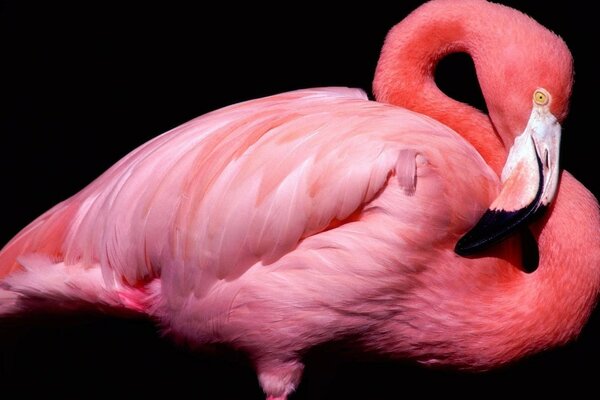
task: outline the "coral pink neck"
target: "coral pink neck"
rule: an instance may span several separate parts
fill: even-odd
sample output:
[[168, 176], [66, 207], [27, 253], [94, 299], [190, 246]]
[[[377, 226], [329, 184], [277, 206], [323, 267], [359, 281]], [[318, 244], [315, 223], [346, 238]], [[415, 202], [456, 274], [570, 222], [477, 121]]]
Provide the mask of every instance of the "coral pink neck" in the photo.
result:
[[[465, 324], [476, 328], [466, 337], [457, 337], [457, 343], [468, 345], [487, 344], [481, 348], [473, 348], [474, 359], [470, 360], [471, 365], [492, 365], [506, 362], [518, 356], [556, 344], [564, 343], [579, 333], [596, 301], [600, 286], [600, 238], [598, 234], [600, 215], [596, 199], [567, 173], [563, 173], [557, 197], [543, 219], [533, 224], [532, 230], [539, 244], [540, 258], [538, 269], [532, 274], [517, 273], [510, 256], [512, 249], [519, 247], [506, 244], [493, 252], [490, 257], [474, 258], [468, 268], [457, 269], [453, 277], [459, 286], [478, 268], [494, 277], [493, 283], [480, 288], [479, 308], [469, 308], [464, 317]], [[497, 112], [498, 118], [512, 118], [514, 113], [500, 113], [494, 102], [506, 94], [505, 82], [498, 82], [502, 75], [497, 73], [504, 54], [497, 49], [527, 37], [524, 30], [493, 30], [494, 26], [507, 27], [517, 19], [521, 27], [531, 27], [535, 22], [511, 9], [490, 2], [478, 0], [435, 0], [425, 4], [393, 28], [387, 36], [376, 71], [373, 87], [376, 100], [406, 108], [433, 118], [452, 128], [472, 144], [495, 171], [499, 174], [505, 162], [508, 147], [516, 130], [497, 129], [489, 116], [468, 105], [449, 98], [435, 84], [434, 73], [437, 63], [449, 53], [464, 52], [472, 57], [484, 97], [491, 113]], [[449, 340], [448, 329], [443, 329], [447, 315], [458, 315], [466, 310], [462, 303], [444, 305], [440, 300], [440, 307], [450, 307], [439, 321], [444, 337], [428, 339], [442, 343]], [[483, 325], [480, 320], [492, 311], [494, 318]], [[567, 94], [558, 103], [565, 104], [569, 91], [553, 91]], [[495, 353], [495, 348], [506, 348], [506, 353]], [[489, 273], [495, 264], [497, 274]], [[467, 274], [463, 281], [459, 273]], [[458, 364], [466, 360], [452, 360]], [[486, 339], [472, 341], [473, 337]], [[552, 35], [547, 40], [556, 40]], [[495, 342], [499, 346], [488, 346]]]

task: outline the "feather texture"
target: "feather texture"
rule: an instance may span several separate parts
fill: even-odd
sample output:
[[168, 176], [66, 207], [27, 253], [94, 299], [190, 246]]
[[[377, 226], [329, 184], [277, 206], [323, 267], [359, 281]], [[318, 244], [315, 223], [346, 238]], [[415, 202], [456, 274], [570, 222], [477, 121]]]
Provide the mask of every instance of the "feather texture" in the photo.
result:
[[[434, 0], [422, 6], [389, 32], [373, 83], [378, 102], [369, 100], [361, 90], [335, 87], [300, 90], [239, 103], [196, 118], [140, 146], [74, 196], [55, 206], [22, 230], [0, 252], [0, 315], [26, 311], [44, 301], [53, 308], [82, 303], [139, 313], [158, 321], [164, 332], [193, 345], [221, 342], [246, 353], [255, 367], [261, 385], [270, 400], [285, 400], [300, 381], [304, 353], [314, 346], [340, 338], [356, 338], [362, 349], [410, 359], [429, 365], [448, 365], [479, 370], [502, 365], [525, 355], [567, 342], [579, 333], [597, 300], [600, 286], [600, 214], [597, 200], [567, 172], [562, 173], [560, 186], [545, 180], [517, 179], [501, 205], [520, 205], [518, 196], [534, 186], [555, 198], [547, 214], [529, 223], [539, 247], [539, 267], [532, 275], [523, 272], [519, 237], [512, 237], [471, 257], [461, 257], [454, 251], [457, 240], [473, 227], [500, 192], [499, 172], [523, 127], [535, 141], [535, 149], [558, 150], [530, 132], [552, 125], [550, 143], [558, 143], [559, 124], [566, 116], [572, 81], [571, 54], [560, 38], [517, 11], [482, 0]], [[473, 57], [490, 116], [448, 98], [435, 85], [433, 69], [441, 57], [453, 51], [465, 51]], [[541, 160], [537, 150], [514, 154], [540, 168], [540, 176], [551, 170], [558, 176], [557, 155]], [[532, 92], [541, 86], [552, 102], [532, 102]], [[541, 114], [554, 116], [529, 126], [534, 106]], [[485, 225], [480, 236], [487, 239]]]
[[[21, 235], [31, 237], [37, 230], [67, 230], [54, 261], [85, 268], [100, 265], [106, 284], [139, 285], [166, 274], [178, 294], [192, 292], [201, 298], [218, 280], [234, 280], [256, 263], [271, 264], [296, 248], [301, 242], [349, 219], [360, 221], [369, 213], [396, 213], [410, 225], [421, 217], [418, 208], [408, 205], [377, 205], [392, 176], [405, 193], [414, 194], [419, 185], [423, 194], [410, 203], [442, 201], [444, 197], [428, 195], [429, 187], [445, 190], [435, 169], [448, 167], [456, 169], [473, 163], [472, 171], [482, 171], [474, 178], [489, 188], [476, 202], [471, 215], [461, 215], [466, 230], [472, 217], [483, 209], [495, 192], [496, 177], [469, 145], [452, 131], [433, 121], [411, 112], [369, 101], [360, 91], [341, 88], [327, 88], [297, 91], [239, 104], [202, 116], [155, 139], [130, 154], [85, 189], [25, 229]], [[432, 143], [456, 147], [464, 159], [445, 161]], [[29, 240], [17, 236], [4, 252], [9, 255], [11, 246]], [[43, 248], [33, 247], [32, 252], [46, 254]], [[73, 214], [70, 220], [63, 216], [65, 209]], [[442, 231], [448, 227], [443, 224], [432, 229]], [[417, 180], [417, 163], [423, 170]]]

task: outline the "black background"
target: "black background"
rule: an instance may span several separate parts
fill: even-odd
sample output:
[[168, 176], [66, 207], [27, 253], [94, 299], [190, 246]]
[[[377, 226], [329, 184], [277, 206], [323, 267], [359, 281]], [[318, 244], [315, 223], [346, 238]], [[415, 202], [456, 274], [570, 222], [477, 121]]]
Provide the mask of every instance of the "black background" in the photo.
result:
[[[0, 2], [1, 80], [0, 170], [1, 204], [0, 243], [6, 243], [21, 228], [50, 207], [78, 191], [123, 156], [152, 137], [204, 113], [232, 103], [294, 89], [319, 86], [358, 86], [370, 92], [373, 72], [386, 31], [422, 1], [395, 1], [393, 5], [371, 4], [335, 8], [299, 3], [268, 7], [225, 5], [218, 7], [185, 6], [174, 3], [129, 5], [101, 3], [31, 5], [16, 1]], [[67, 398], [152, 395], [162, 389], [195, 398], [258, 399], [263, 397], [251, 368], [239, 356], [193, 353], [160, 337], [152, 325], [143, 321], [81, 315], [74, 317], [39, 318], [31, 322], [0, 325], [0, 386], [25, 393], [38, 389]], [[600, 354], [600, 312], [595, 313], [577, 341], [495, 371], [476, 375], [431, 370], [389, 361], [352, 359], [325, 348], [310, 354], [302, 384], [292, 399], [359, 399], [401, 398], [415, 388], [421, 395], [441, 390], [448, 396], [486, 396], [490, 394], [555, 393], [560, 390], [594, 388]], [[597, 34], [592, 6], [574, 2], [502, 1], [529, 14], [564, 38], [575, 56], [576, 81], [571, 113], [563, 128], [561, 164], [596, 194], [600, 194], [596, 151], [598, 75], [594, 72]], [[459, 56], [441, 64], [437, 80], [449, 94], [482, 107], [470, 63]]]

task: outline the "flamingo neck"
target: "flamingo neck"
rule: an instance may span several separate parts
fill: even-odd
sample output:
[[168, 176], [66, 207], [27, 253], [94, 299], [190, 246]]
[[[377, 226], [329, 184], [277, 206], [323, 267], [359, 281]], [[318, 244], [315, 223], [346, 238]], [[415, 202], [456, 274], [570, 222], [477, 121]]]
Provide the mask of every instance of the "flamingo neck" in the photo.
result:
[[[459, 267], [454, 256], [431, 271], [438, 279], [424, 279], [428, 284], [415, 289], [408, 308], [401, 311], [397, 317], [384, 322], [383, 335], [371, 341], [380, 349], [385, 349], [393, 354], [409, 355], [426, 364], [453, 365], [469, 369], [482, 370], [506, 364], [529, 354], [563, 345], [576, 337], [580, 333], [596, 304], [600, 290], [600, 210], [595, 197], [567, 173], [563, 173], [556, 201], [543, 218], [533, 225], [532, 230], [539, 244], [540, 262], [536, 272], [526, 274], [519, 269], [518, 242], [513, 238], [504, 243], [501, 248], [481, 258], [465, 259]], [[439, 271], [447, 267], [452, 269], [439, 280]]]
[[[410, 307], [383, 324], [384, 342], [373, 341], [379, 348], [410, 354], [427, 363], [458, 364], [475, 368], [485, 368], [505, 363], [527, 354], [567, 342], [580, 332], [597, 300], [600, 289], [600, 216], [597, 200], [568, 173], [564, 173], [554, 203], [543, 218], [531, 226], [540, 249], [540, 261], [536, 272], [526, 274], [520, 270], [520, 252], [517, 238], [510, 238], [500, 246], [479, 257], [457, 261], [457, 255], [447, 252], [447, 261], [436, 265], [426, 286], [416, 288]], [[571, 84], [571, 60], [568, 50], [559, 38], [535, 24], [529, 17], [503, 6], [483, 0], [433, 0], [420, 7], [391, 30], [386, 38], [375, 74], [373, 89], [376, 100], [412, 110], [435, 119], [448, 126], [469, 141], [495, 171], [500, 173], [515, 135], [523, 131], [531, 99], [529, 95], [537, 87], [551, 87], [556, 96], [554, 112], [561, 121], [565, 116]], [[478, 79], [490, 116], [445, 95], [437, 86], [434, 79], [435, 66], [444, 56], [457, 52], [467, 53], [473, 60]], [[565, 62], [559, 68], [531, 67], [526, 61], [538, 51], [543, 60], [545, 50], [565, 54]], [[563, 71], [544, 74], [539, 71]], [[450, 268], [446, 275], [439, 271]], [[546, 43], [541, 50], [537, 43]]]
[[487, 69], [480, 60], [490, 59], [482, 53], [491, 46], [490, 37], [480, 33], [482, 24], [481, 15], [469, 15], [475, 12], [472, 2], [479, 6], [487, 2], [475, 1], [453, 2], [451, 7], [430, 7], [426, 4], [391, 29], [385, 41], [376, 70], [373, 85], [374, 94], [377, 101], [393, 104], [429, 116], [450, 127], [470, 142], [496, 172], [500, 173], [506, 158], [505, 146], [488, 116], [470, 105], [455, 100], [447, 96], [437, 87], [434, 77], [435, 69], [439, 61], [447, 55], [460, 52], [467, 53], [473, 59], [478, 76]]
[[[559, 343], [564, 343], [579, 333], [594, 307], [600, 293], [600, 225], [600, 209], [596, 198], [582, 185], [565, 171], [562, 175], [558, 193], [552, 207], [546, 214], [545, 218], [533, 224], [531, 228], [540, 248], [540, 261], [538, 269], [530, 276], [532, 285], [522, 290], [529, 290], [528, 296], [533, 305], [539, 308], [537, 318], [541, 323], [548, 321], [545, 335], [552, 337]], [[570, 326], [570, 330], [560, 330]]]
[[[600, 291], [600, 211], [597, 199], [581, 184], [568, 173], [564, 171], [555, 201], [544, 217], [531, 225], [531, 230], [537, 241], [540, 253], [539, 265], [535, 272], [528, 274], [520, 273], [510, 282], [500, 283], [482, 291], [480, 296], [482, 307], [479, 311], [479, 322], [492, 313], [493, 317], [487, 321], [487, 325], [480, 325], [478, 335], [490, 337], [489, 346], [506, 349], [503, 353], [491, 353], [489, 360], [499, 356], [497, 363], [508, 362], [528, 354], [566, 344], [579, 335], [596, 305]], [[487, 265], [477, 265], [476, 268], [485, 268]], [[486, 349], [478, 349], [481, 354]], [[488, 262], [483, 259], [480, 264]], [[505, 266], [498, 269], [506, 270]]]

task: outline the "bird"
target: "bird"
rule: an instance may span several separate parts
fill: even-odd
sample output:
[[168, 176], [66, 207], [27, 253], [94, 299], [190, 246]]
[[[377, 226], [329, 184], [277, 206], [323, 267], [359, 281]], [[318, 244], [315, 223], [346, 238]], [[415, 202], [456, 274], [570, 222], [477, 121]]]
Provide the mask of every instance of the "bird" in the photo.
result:
[[[580, 332], [598, 298], [600, 252], [598, 203], [592, 194], [557, 164], [561, 123], [566, 119], [572, 84], [572, 58], [564, 41], [517, 10], [481, 0], [433, 0], [421, 6], [388, 32], [373, 81], [374, 102], [359, 89], [333, 87], [298, 90], [237, 104], [205, 114], [140, 146], [77, 194], [52, 208], [18, 233], [0, 252], [0, 314], [25, 313], [34, 307], [54, 308], [74, 303], [129, 310], [152, 318], [167, 334], [195, 345], [220, 342], [248, 355], [268, 400], [289, 398], [302, 379], [302, 356], [311, 348], [336, 338], [353, 338], [358, 349], [397, 358], [409, 358], [423, 364], [484, 370], [571, 340]], [[461, 50], [472, 56], [489, 115], [446, 97], [435, 85], [432, 71], [445, 55]], [[524, 226], [532, 232], [540, 251], [537, 269], [529, 274], [522, 260]]]

